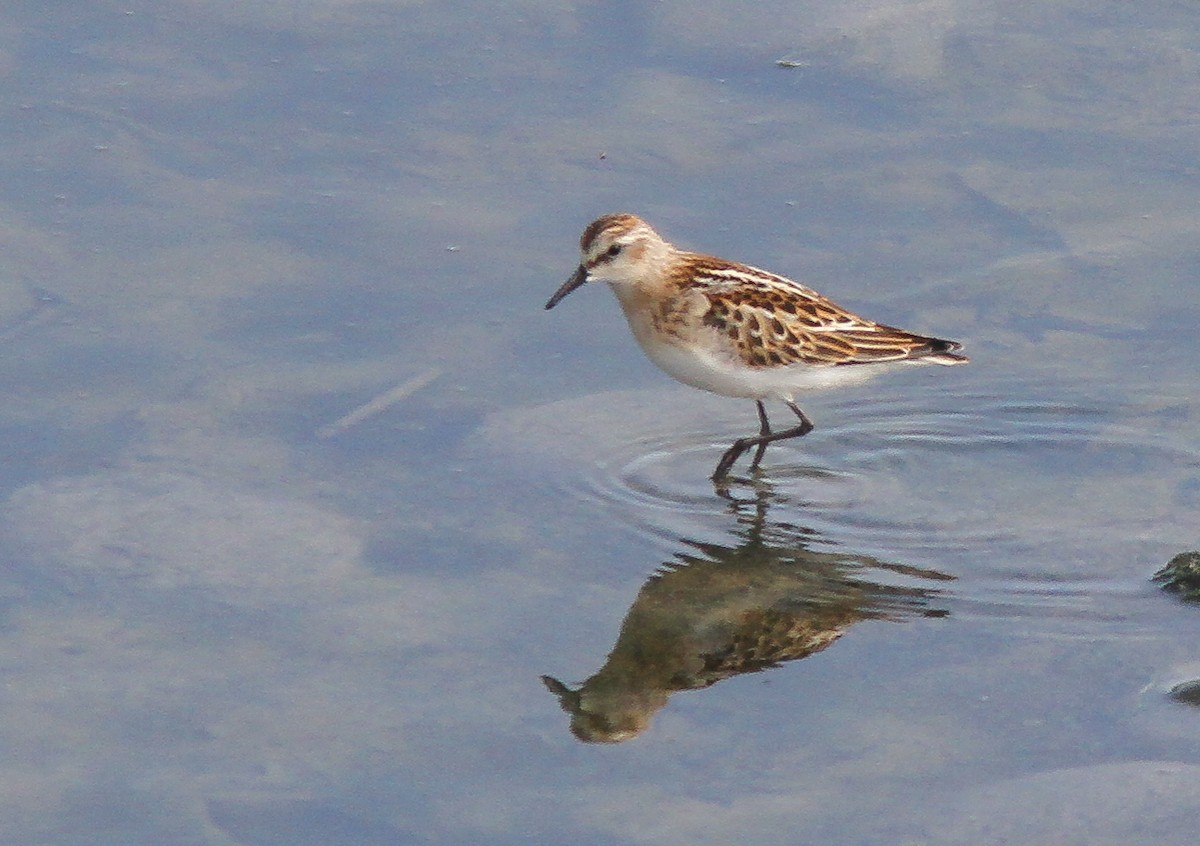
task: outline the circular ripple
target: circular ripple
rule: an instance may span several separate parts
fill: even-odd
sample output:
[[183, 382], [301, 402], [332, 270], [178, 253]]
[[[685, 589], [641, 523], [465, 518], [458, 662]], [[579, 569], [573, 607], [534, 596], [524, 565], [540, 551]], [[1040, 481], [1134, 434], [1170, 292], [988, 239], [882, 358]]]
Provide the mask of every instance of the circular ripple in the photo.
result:
[[[760, 473], [749, 473], [747, 456], [738, 463], [726, 490], [716, 490], [707, 477], [732, 439], [758, 428], [751, 404], [682, 393], [666, 402], [657, 395], [637, 392], [576, 400], [575, 416], [598, 428], [574, 428], [556, 442], [586, 445], [581, 452], [555, 454], [562, 493], [591, 502], [620, 521], [669, 544], [729, 534], [749, 510], [765, 523], [800, 527], [804, 544], [826, 544], [851, 552], [956, 574], [963, 611], [1001, 617], [1036, 615], [1046, 619], [1114, 619], [1124, 602], [1142, 588], [1143, 574], [1131, 562], [1164, 559], [1155, 544], [1176, 548], [1195, 532], [1190, 520], [1200, 486], [1200, 451], [1183, 415], [1152, 413], [1127, 403], [1119, 407], [1087, 397], [1038, 397], [1038, 386], [1030, 386], [1023, 401], [988, 393], [889, 394], [825, 401], [808, 409], [818, 428], [806, 437], [769, 446]], [[787, 410], [772, 408], [772, 421], [783, 426]]]
[[587, 465], [583, 474], [576, 479], [577, 491], [641, 530], [672, 541], [682, 536], [692, 536], [703, 531], [705, 527], [721, 523], [725, 504], [715, 493], [713, 486], [702, 469], [719, 456], [708, 436], [694, 433], [663, 433], [628, 442], [602, 459]]

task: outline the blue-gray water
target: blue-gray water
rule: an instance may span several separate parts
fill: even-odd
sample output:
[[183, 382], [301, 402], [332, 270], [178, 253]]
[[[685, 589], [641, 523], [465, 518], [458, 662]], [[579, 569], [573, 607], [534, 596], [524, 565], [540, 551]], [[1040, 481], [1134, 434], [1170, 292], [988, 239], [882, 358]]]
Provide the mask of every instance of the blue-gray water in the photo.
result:
[[[1200, 611], [1153, 586], [1148, 577], [1178, 552], [1200, 548], [1199, 354], [1200, 41], [1192, 3], [1066, 2], [554, 3], [102, 2], [9, 2], [0, 14], [0, 433], [0, 749], [0, 841], [27, 844], [718, 844], [1192, 843], [1200, 794], [1200, 710], [1171, 689], [1200, 677]], [[706, 479], [724, 446], [758, 427], [752, 404], [682, 388], [642, 359], [609, 293], [585, 288], [548, 314], [541, 305], [576, 265], [578, 231], [596, 215], [633, 210], [680, 244], [791, 274], [869, 317], [964, 342], [970, 366], [918, 369], [801, 401], [817, 431], [768, 451], [762, 474], [719, 494]]]

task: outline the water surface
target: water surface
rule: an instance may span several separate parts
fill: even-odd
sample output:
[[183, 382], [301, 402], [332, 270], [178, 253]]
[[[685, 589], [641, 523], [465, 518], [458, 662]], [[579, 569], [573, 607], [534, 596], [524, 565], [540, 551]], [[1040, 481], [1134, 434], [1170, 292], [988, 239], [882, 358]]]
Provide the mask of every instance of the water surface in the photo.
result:
[[[1189, 4], [769, 2], [736, 12], [714, 3], [512, 5], [362, 2], [9, 3], [1, 14], [0, 377], [4, 380], [0, 598], [5, 762], [0, 840], [26, 844], [765, 843], [1191, 843], [1200, 761], [1194, 700], [1200, 611], [1148, 582], [1173, 555], [1200, 547], [1196, 239], [1196, 24]], [[540, 306], [575, 266], [577, 233], [596, 215], [636, 211], [678, 243], [792, 274], [869, 317], [964, 342], [971, 366], [914, 370], [801, 402], [818, 429], [768, 451], [763, 470], [716, 491], [706, 478], [728, 442], [757, 428], [752, 405], [679, 387], [642, 359], [607, 291], [584, 289], [548, 315]]]

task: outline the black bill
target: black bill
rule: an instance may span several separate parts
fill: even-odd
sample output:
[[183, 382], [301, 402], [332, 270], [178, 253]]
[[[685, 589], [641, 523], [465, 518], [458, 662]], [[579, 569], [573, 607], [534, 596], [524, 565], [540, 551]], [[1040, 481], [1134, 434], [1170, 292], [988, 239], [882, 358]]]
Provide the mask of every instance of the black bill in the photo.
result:
[[554, 293], [545, 305], [545, 309], [551, 309], [570, 293], [583, 285], [587, 280], [587, 269], [581, 264], [573, 275]]

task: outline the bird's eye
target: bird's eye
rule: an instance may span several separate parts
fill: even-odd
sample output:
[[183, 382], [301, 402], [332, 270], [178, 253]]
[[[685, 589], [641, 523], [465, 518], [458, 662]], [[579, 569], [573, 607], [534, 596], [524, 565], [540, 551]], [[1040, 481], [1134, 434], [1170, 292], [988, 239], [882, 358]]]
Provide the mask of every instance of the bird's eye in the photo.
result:
[[605, 253], [606, 256], [611, 257], [616, 257], [621, 251], [623, 247], [619, 244], [612, 244]]

